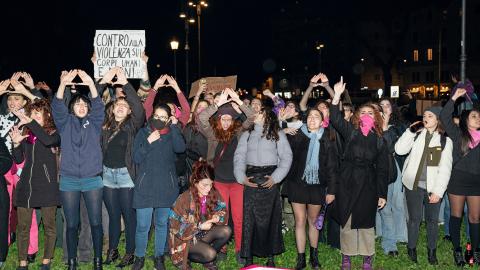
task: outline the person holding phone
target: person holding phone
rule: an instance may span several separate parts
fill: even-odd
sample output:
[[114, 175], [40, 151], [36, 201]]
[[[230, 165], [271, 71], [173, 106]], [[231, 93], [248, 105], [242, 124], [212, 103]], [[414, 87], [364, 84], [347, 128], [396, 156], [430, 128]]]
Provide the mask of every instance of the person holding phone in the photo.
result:
[[420, 224], [422, 221], [422, 212], [424, 211], [427, 228], [427, 242], [428, 260], [430, 264], [434, 265], [438, 264], [436, 253], [436, 244], [438, 236], [438, 219], [442, 196], [447, 188], [449, 182], [452, 166], [452, 142], [450, 138], [446, 137], [440, 123], [439, 118], [441, 107], [431, 107], [424, 112], [422, 121], [415, 122], [404, 132], [395, 145], [395, 152], [399, 155], [408, 155], [404, 164], [402, 172], [402, 182], [406, 189], [405, 191], [408, 213], [408, 244], [407, 249], [409, 258], [417, 264], [417, 254], [416, 247], [419, 235]]
[[181, 194], [176, 201], [170, 212], [169, 221], [169, 242], [171, 258], [174, 265], [183, 269], [189, 269], [190, 262], [202, 263], [206, 269], [214, 270], [218, 269], [215, 262], [217, 255], [231, 236], [232, 232], [231, 228], [226, 225], [226, 205], [220, 194], [213, 184], [214, 172], [213, 168], [204, 160], [194, 162], [192, 173], [190, 180], [189, 190]]

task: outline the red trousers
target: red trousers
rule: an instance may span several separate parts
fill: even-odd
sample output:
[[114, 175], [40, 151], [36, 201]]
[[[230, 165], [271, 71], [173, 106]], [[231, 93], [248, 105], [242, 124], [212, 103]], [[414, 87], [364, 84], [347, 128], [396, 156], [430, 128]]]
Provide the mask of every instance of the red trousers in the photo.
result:
[[220, 193], [226, 204], [227, 210], [227, 223], [228, 221], [229, 210], [231, 207], [234, 232], [235, 246], [235, 251], [240, 252], [242, 240], [243, 211], [243, 196], [244, 186], [240, 184], [236, 183], [223, 183], [216, 181], [214, 183], [215, 187]]

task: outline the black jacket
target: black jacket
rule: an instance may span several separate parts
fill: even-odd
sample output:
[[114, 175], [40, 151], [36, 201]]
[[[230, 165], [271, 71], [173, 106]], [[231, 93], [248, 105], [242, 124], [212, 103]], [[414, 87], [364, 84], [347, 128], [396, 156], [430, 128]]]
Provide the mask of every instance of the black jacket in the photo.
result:
[[[336, 143], [328, 138], [329, 129], [327, 127], [320, 141], [319, 168], [319, 181], [321, 186], [327, 189], [329, 194], [335, 194], [336, 189], [338, 162], [338, 155]], [[294, 160], [286, 177], [287, 185], [287, 189], [289, 184], [300, 185], [307, 185], [307, 184], [302, 177], [304, 173], [310, 140], [301, 130], [298, 130], [297, 134], [292, 136], [287, 134], [287, 136], [293, 155], [293, 160]]]
[[[346, 140], [344, 157], [340, 165], [334, 203], [331, 210], [334, 217], [343, 227], [350, 216], [352, 216], [351, 227], [353, 229], [373, 228], [375, 224], [375, 219], [377, 211], [378, 199], [381, 198], [387, 199], [387, 184], [385, 180], [388, 174], [388, 149], [385, 140], [377, 135], [372, 131], [365, 137], [350, 123], [344, 120], [337, 106], [330, 106], [330, 122], [335, 128]], [[351, 136], [354, 131], [357, 135]]]
[[460, 129], [457, 125], [454, 124], [452, 117], [454, 110], [454, 101], [450, 99], [446, 104], [442, 110], [440, 114], [440, 119], [444, 128], [447, 134], [451, 139], [453, 143], [453, 170], [460, 170], [460, 171], [476, 175], [480, 175], [480, 146], [470, 149], [466, 155], [463, 155], [461, 148], [461, 139], [462, 137]]
[[[128, 83], [122, 87], [126, 95], [126, 99], [129, 105], [132, 112], [130, 119], [124, 123], [121, 129], [128, 134], [127, 144], [127, 148], [125, 152], [125, 163], [127, 167], [129, 173], [132, 180], [136, 177], [137, 166], [133, 161], [133, 146], [136, 135], [139, 129], [143, 126], [145, 118], [145, 112], [141, 101], [132, 85]], [[108, 148], [109, 138], [115, 133], [111, 130], [108, 130], [102, 129], [102, 136], [101, 141], [103, 155], [104, 157]]]
[[13, 149], [13, 153], [14, 161], [18, 164], [25, 160], [25, 162], [19, 182], [17, 183], [14, 195], [14, 205], [18, 207], [31, 208], [56, 206], [60, 204], [59, 197], [59, 185], [57, 169], [57, 155], [55, 150], [60, 144], [60, 136], [56, 131], [51, 134], [47, 134], [41, 126], [33, 119], [29, 124], [25, 125], [37, 138], [34, 144], [28, 142], [28, 138], [23, 141], [19, 146]]

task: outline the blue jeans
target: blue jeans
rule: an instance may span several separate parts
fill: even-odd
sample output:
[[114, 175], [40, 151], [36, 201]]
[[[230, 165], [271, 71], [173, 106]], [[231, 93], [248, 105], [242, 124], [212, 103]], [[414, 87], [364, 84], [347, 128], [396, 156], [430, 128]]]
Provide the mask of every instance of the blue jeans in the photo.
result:
[[[443, 197], [442, 207], [444, 207], [443, 210], [444, 230], [444, 234], [449, 236], [450, 234], [449, 230], [450, 212], [450, 205], [447, 192], [445, 193]], [[469, 231], [468, 210], [467, 206], [465, 203], [464, 210], [464, 219], [466, 234], [466, 235], [468, 239], [470, 235]]]
[[80, 212], [80, 201], [82, 196], [83, 196], [88, 215], [91, 230], [94, 253], [95, 258], [101, 258], [102, 256], [103, 235], [102, 222], [102, 197], [103, 193], [102, 188], [98, 189], [83, 192], [79, 191], [61, 191], [60, 195], [66, 222], [66, 239], [68, 254], [68, 258], [72, 259], [77, 257], [77, 252], [79, 236]]
[[110, 188], [133, 188], [134, 186], [133, 180], [132, 180], [127, 168], [126, 167], [122, 168], [112, 169], [105, 166], [103, 166], [103, 185]]
[[155, 220], [155, 257], [162, 256], [164, 255], [167, 235], [167, 227], [170, 209], [171, 208], [142, 208], [140, 209], [136, 209], [136, 213], [137, 221], [135, 239], [135, 256], [140, 257], [145, 257], [148, 241], [148, 236], [151, 225], [153, 212]]
[[387, 202], [384, 208], [377, 212], [377, 235], [382, 235], [382, 247], [385, 253], [392, 251], [397, 251], [396, 242], [407, 242], [407, 228], [404, 198], [403, 185], [401, 179], [402, 178], [400, 169], [397, 164], [397, 170], [398, 174], [396, 181], [388, 185]]

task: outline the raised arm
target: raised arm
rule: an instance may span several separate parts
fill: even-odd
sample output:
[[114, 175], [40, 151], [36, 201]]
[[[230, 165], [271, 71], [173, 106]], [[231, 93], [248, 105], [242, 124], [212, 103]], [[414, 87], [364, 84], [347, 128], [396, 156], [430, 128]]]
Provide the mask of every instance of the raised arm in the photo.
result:
[[166, 77], [170, 87], [172, 87], [175, 91], [177, 95], [177, 98], [180, 104], [181, 108], [181, 115], [179, 119], [178, 119], [185, 127], [188, 122], [190, 118], [190, 106], [187, 99], [186, 98], [173, 77], [169, 76]]
[[452, 117], [453, 117], [454, 107], [455, 101], [460, 97], [466, 94], [466, 90], [461, 88], [459, 88], [452, 97], [446, 104], [442, 110], [440, 114], [440, 120], [448, 136], [455, 142], [459, 140], [461, 135], [459, 127], [454, 123]]
[[341, 80], [334, 85], [334, 93], [335, 91], [334, 97], [332, 101], [332, 106], [330, 106], [330, 122], [343, 138], [350, 138], [352, 133], [354, 129], [353, 125], [345, 120], [341, 112], [340, 112], [338, 104], [339, 104], [341, 96], [345, 89], [346, 84], [343, 81], [343, 77], [341, 77]]

